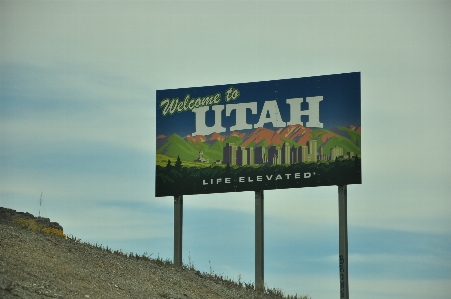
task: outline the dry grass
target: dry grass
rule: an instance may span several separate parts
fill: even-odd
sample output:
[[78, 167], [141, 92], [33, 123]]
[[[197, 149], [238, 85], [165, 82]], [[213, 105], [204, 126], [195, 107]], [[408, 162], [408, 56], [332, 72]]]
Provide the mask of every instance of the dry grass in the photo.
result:
[[53, 228], [49, 227], [43, 228], [41, 224], [37, 223], [35, 220], [31, 219], [20, 218], [13, 221], [14, 224], [33, 231], [45, 233], [45, 234], [57, 236], [65, 239], [67, 237], [66, 236], [63, 232], [63, 231]]

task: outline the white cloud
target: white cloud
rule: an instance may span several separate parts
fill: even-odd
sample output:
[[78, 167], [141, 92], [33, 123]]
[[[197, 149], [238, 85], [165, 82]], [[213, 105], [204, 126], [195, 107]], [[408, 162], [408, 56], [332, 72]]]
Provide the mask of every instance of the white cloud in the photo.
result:
[[149, 153], [155, 151], [154, 132], [151, 132], [152, 108], [147, 105], [136, 105], [130, 104], [117, 105], [102, 110], [94, 108], [89, 112], [54, 115], [40, 114], [24, 119], [2, 120], [2, 139], [17, 146], [29, 146], [26, 148], [22, 147], [21, 151], [30, 150], [30, 146], [37, 151], [48, 151], [64, 149], [74, 151], [82, 151], [86, 145], [100, 145], [125, 148], [144, 151]]
[[155, 151], [155, 133], [152, 129], [155, 121], [155, 94], [144, 87], [127, 82], [127, 79], [98, 74], [85, 77], [80, 70], [63, 71], [61, 75], [56, 68], [20, 67], [17, 72], [12, 66], [3, 71], [14, 73], [14, 81], [10, 83], [8, 78], [3, 77], [5, 87], [3, 88], [5, 99], [2, 105], [4, 115], [1, 121], [2, 139], [5, 143], [1, 146], [6, 153], [12, 150], [21, 152], [26, 155], [27, 151], [32, 152], [47, 152], [58, 151], [81, 152], [88, 146], [99, 145], [150, 152]]

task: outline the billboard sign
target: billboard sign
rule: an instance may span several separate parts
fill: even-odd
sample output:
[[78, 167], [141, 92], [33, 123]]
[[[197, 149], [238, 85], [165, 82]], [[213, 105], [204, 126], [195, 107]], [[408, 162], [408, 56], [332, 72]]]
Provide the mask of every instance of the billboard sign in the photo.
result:
[[361, 105], [360, 72], [269, 81], [162, 90], [156, 91], [156, 196], [168, 196], [308, 187], [336, 185], [361, 184]]

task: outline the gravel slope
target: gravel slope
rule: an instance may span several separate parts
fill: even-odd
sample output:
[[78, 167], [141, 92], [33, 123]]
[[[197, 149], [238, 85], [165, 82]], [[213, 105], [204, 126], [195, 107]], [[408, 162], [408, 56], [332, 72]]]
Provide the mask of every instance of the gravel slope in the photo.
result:
[[63, 239], [59, 237], [33, 231], [20, 227], [0, 222], [0, 298], [154, 298], [283, 298], [275, 294], [259, 293], [226, 281], [212, 278], [205, 274], [192, 270], [176, 268], [172, 266], [162, 266], [152, 261], [127, 257], [119, 254], [115, 254], [91, 245], [79, 242], [73, 239]]

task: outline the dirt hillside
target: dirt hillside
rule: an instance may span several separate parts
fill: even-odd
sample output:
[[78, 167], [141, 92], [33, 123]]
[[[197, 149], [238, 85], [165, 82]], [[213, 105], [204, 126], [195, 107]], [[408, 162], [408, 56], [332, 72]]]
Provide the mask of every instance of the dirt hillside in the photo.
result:
[[0, 212], [0, 260], [0, 298], [147, 298], [284, 298], [281, 293], [273, 290], [263, 293], [254, 291], [250, 285], [234, 283], [216, 276], [185, 268], [177, 268], [160, 260], [153, 260], [148, 258], [123, 254], [81, 242], [75, 238], [65, 238], [55, 232], [56, 228], [50, 228], [45, 232], [24, 227], [23, 222], [17, 220], [19, 216], [9, 217], [4, 215], [5, 209]]

